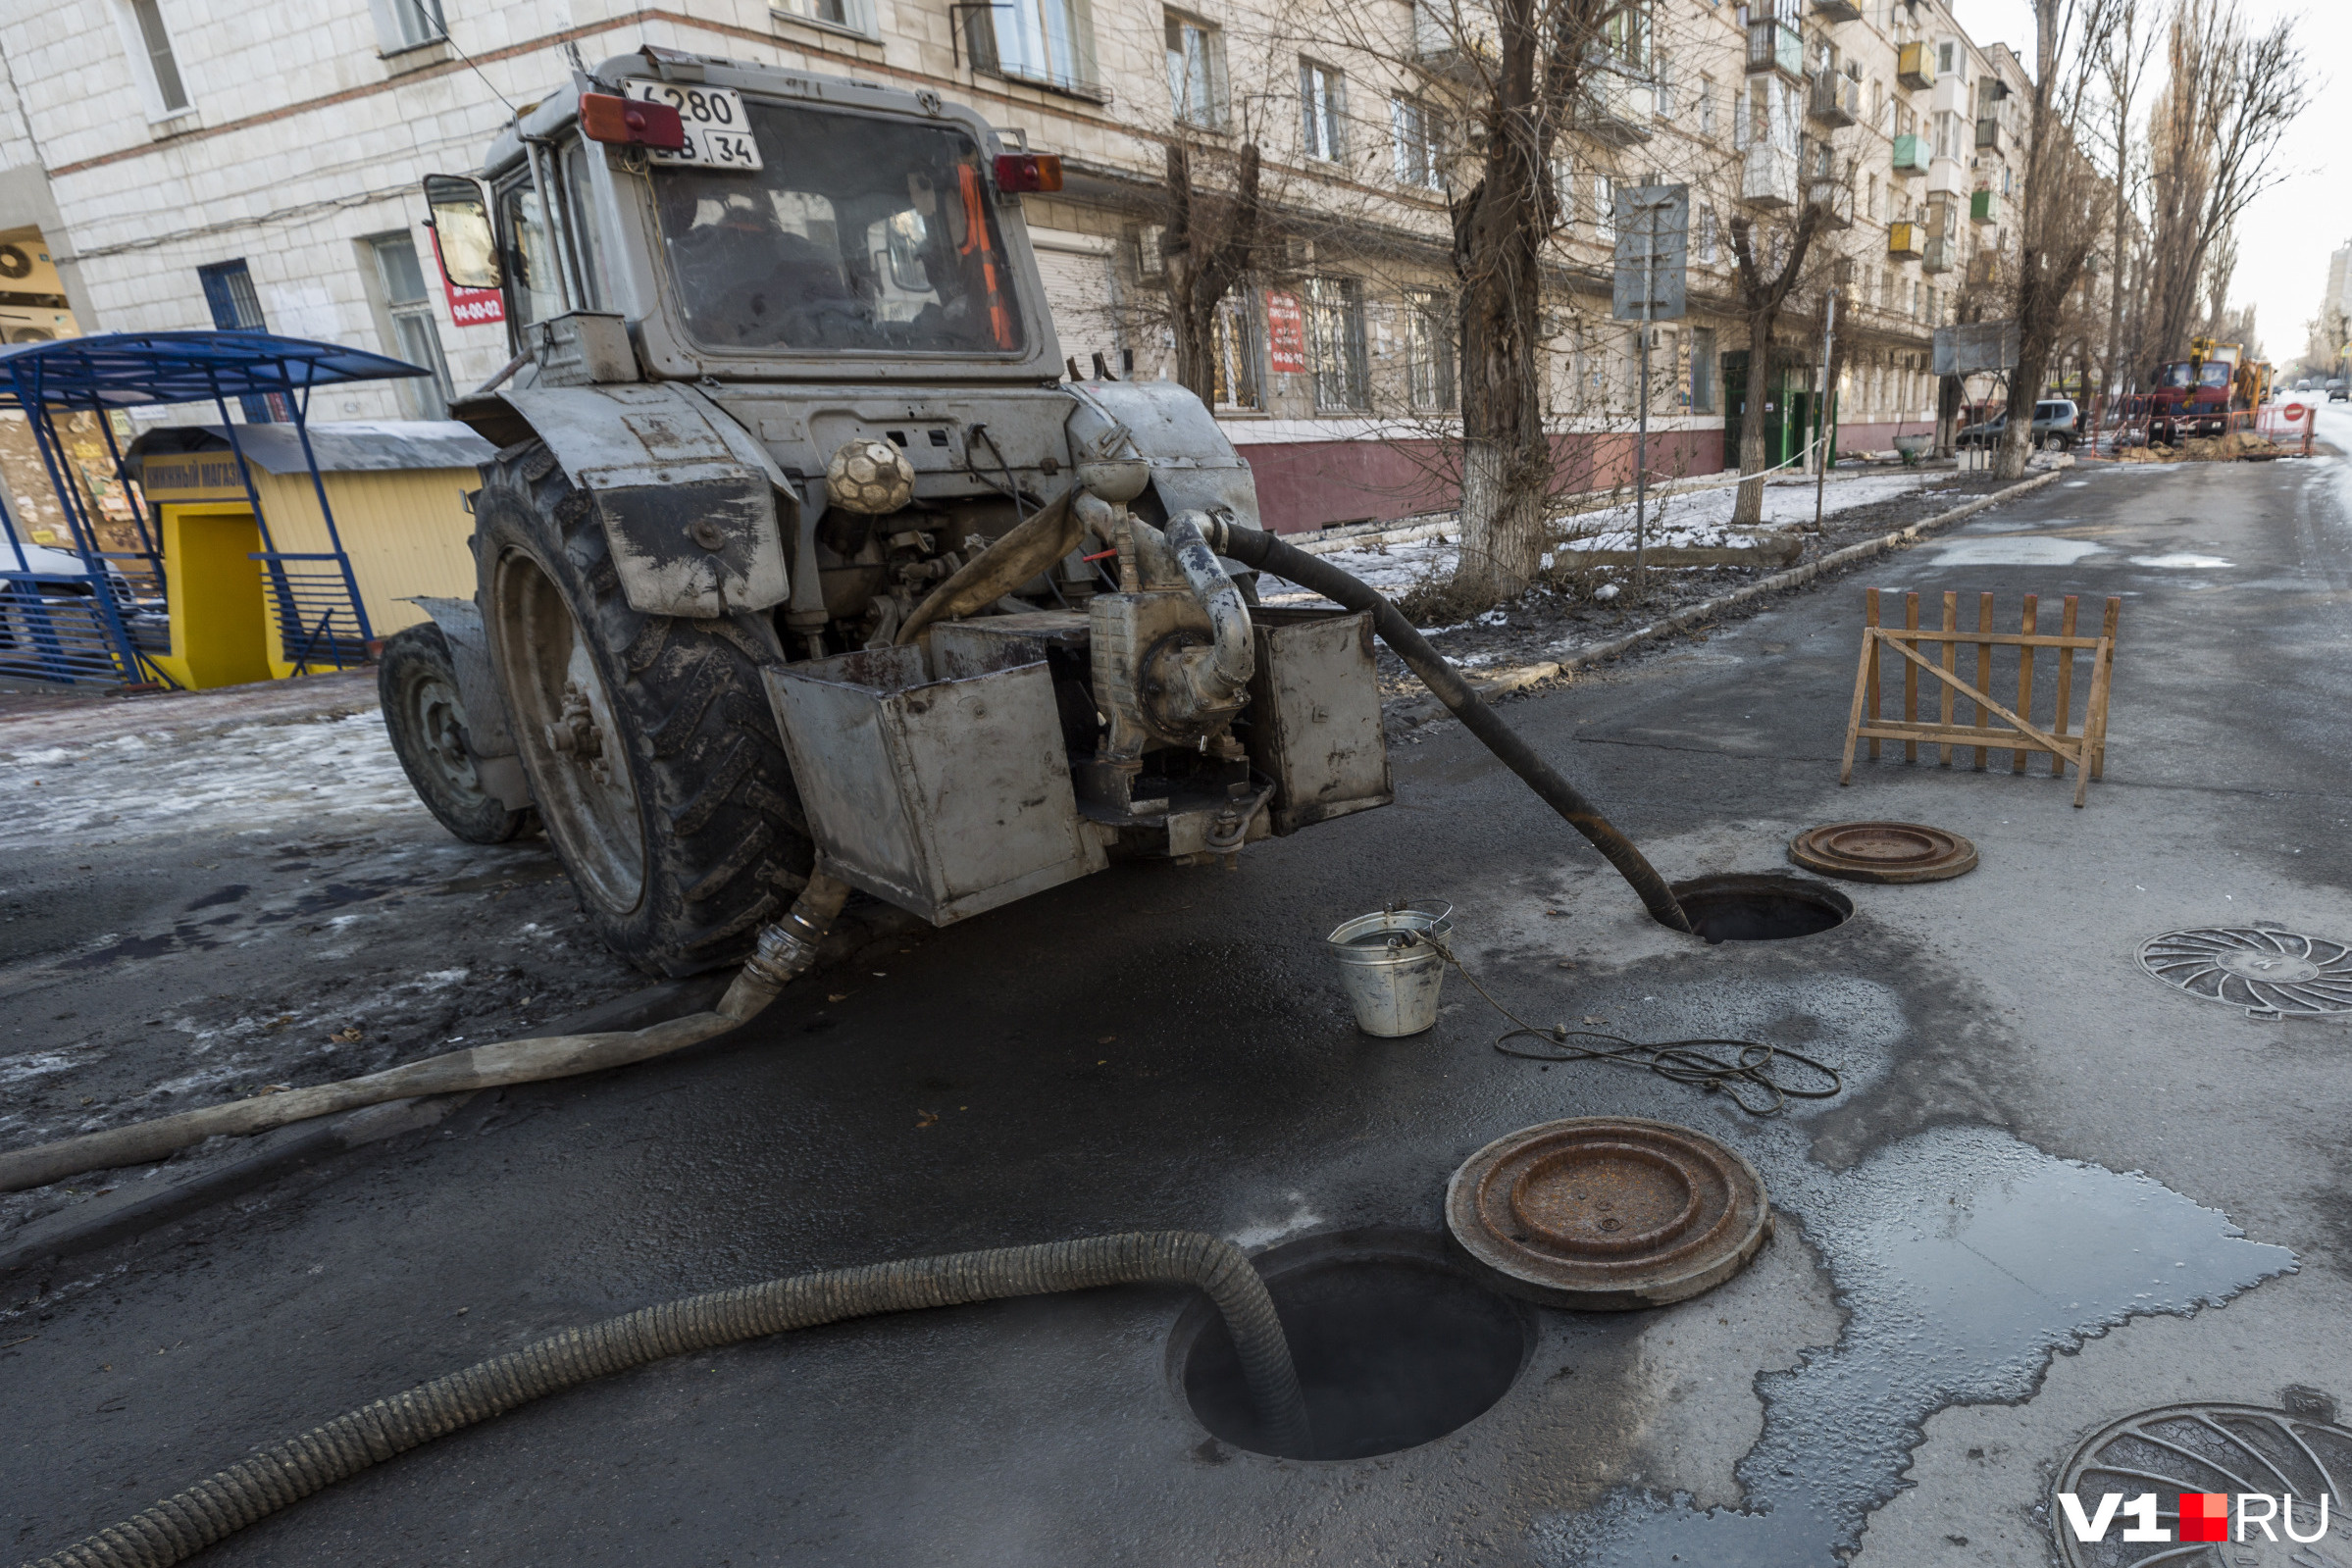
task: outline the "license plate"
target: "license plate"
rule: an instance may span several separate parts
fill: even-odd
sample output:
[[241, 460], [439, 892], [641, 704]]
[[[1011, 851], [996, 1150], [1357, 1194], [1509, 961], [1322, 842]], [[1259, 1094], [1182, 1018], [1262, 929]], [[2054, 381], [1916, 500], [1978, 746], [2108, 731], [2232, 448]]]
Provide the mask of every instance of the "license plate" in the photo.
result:
[[667, 105], [679, 111], [687, 144], [679, 151], [647, 148], [649, 160], [656, 165], [710, 167], [755, 171], [764, 167], [760, 149], [749, 125], [739, 93], [732, 89], [633, 78], [625, 85], [628, 97]]

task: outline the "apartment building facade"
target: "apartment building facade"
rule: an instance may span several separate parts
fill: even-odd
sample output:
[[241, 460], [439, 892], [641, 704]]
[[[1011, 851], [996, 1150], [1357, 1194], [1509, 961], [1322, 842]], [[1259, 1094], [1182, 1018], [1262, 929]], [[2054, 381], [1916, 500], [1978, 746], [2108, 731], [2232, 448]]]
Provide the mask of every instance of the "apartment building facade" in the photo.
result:
[[[325, 0], [293, 9], [214, 0], [49, 0], [9, 8], [0, 37], [0, 275], [13, 249], [40, 269], [0, 334], [243, 326], [359, 344], [429, 367], [431, 379], [337, 391], [313, 418], [432, 418], [509, 358], [504, 328], [452, 315], [417, 191], [426, 173], [471, 170], [498, 129], [575, 68], [647, 44], [915, 86], [971, 104], [1010, 135], [1066, 160], [1065, 189], [1023, 199], [1063, 350], [1078, 370], [1150, 378], [1172, 370], [1162, 251], [1169, 146], [1186, 147], [1212, 186], [1245, 144], [1259, 151], [1267, 215], [1255, 272], [1219, 308], [1217, 413], [1255, 470], [1269, 520], [1301, 529], [1449, 505], [1444, 439], [1457, 405], [1448, 198], [1468, 177], [1475, 72], [1458, 70], [1463, 12], [1241, 0]], [[1931, 331], [1994, 300], [2018, 194], [2026, 78], [2014, 54], [1969, 40], [1938, 0], [1777, 0], [1777, 6], [1661, 0], [1610, 39], [1553, 167], [1562, 221], [1553, 246], [1546, 403], [1564, 473], [1588, 487], [1629, 479], [1639, 339], [1609, 314], [1611, 195], [1621, 183], [1662, 178], [1692, 185], [1691, 314], [1655, 329], [1652, 467], [1690, 474], [1726, 466], [1750, 344], [1731, 278], [1731, 221], [1746, 214], [1768, 255], [1808, 200], [1832, 214], [1775, 340], [1765, 418], [1785, 451], [1818, 375], [1820, 292], [1843, 286], [1840, 450], [1873, 450], [1936, 421]]]

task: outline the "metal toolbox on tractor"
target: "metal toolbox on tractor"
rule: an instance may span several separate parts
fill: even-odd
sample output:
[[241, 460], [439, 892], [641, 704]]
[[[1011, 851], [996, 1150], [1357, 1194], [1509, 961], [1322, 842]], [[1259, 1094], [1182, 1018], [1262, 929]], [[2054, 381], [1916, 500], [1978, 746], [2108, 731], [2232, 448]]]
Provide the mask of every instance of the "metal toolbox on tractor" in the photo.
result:
[[945, 638], [933, 652], [914, 644], [868, 650], [765, 671], [766, 683], [823, 870], [941, 926], [1104, 868], [1104, 847], [1077, 811], [1050, 676], [1034, 645], [1008, 638], [973, 644]]

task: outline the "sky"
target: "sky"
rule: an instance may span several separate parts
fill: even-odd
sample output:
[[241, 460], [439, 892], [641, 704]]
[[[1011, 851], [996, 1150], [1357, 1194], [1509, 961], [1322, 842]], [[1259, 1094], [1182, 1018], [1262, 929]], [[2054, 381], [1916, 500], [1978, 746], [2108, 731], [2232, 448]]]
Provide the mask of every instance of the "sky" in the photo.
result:
[[[2301, 356], [2305, 322], [2317, 314], [2326, 280], [2329, 254], [2352, 237], [2352, 153], [2339, 124], [2328, 126], [2330, 106], [2340, 104], [2339, 80], [2347, 70], [2336, 63], [2352, 61], [2352, 4], [2346, 0], [2236, 0], [2250, 26], [2266, 26], [2279, 16], [2291, 19], [2320, 91], [2281, 148], [2276, 167], [2288, 177], [2256, 201], [2241, 220], [2232, 301], [2259, 307], [2256, 315], [2264, 349], [2272, 360], [2284, 364]], [[2034, 12], [2028, 0], [1951, 0], [1959, 24], [1981, 45], [2008, 41], [2020, 58], [2031, 61]], [[2352, 79], [2341, 79], [2340, 88], [2352, 90]]]

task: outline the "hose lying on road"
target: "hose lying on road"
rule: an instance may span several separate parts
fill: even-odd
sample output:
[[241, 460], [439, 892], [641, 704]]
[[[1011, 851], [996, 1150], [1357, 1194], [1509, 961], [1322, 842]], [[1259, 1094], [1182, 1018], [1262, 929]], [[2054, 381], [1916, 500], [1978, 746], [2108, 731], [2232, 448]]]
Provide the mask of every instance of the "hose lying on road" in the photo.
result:
[[792, 1330], [877, 1314], [1134, 1283], [1190, 1283], [1211, 1297], [1232, 1336], [1256, 1414], [1286, 1453], [1308, 1452], [1306, 1413], [1287, 1341], [1264, 1285], [1238, 1247], [1202, 1232], [1138, 1233], [946, 1255], [803, 1275], [683, 1298], [561, 1333], [362, 1407], [268, 1449], [33, 1564], [28, 1568], [156, 1568], [179, 1563], [238, 1530], [385, 1459], [534, 1400], [629, 1368]]
[[1596, 847], [1633, 888], [1654, 919], [1672, 930], [1688, 934], [1692, 929], [1673, 892], [1633, 843], [1611, 824], [1596, 806], [1547, 763], [1473, 692], [1461, 677], [1385, 597], [1351, 575], [1261, 531], [1218, 521], [1209, 541], [1219, 553], [1274, 575], [1352, 610], [1372, 613], [1376, 633], [1481, 742]]
[[83, 1172], [146, 1163], [218, 1135], [248, 1135], [298, 1121], [396, 1099], [524, 1084], [586, 1074], [658, 1057], [727, 1033], [763, 1010], [784, 986], [814, 964], [819, 943], [847, 897], [847, 885], [817, 871], [784, 919], [763, 929], [758, 945], [715, 1009], [632, 1031], [504, 1041], [438, 1055], [366, 1076], [230, 1102], [0, 1154], [0, 1192], [38, 1187]]

